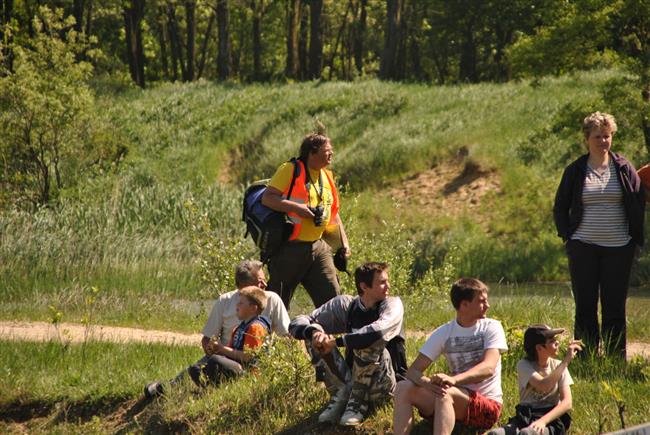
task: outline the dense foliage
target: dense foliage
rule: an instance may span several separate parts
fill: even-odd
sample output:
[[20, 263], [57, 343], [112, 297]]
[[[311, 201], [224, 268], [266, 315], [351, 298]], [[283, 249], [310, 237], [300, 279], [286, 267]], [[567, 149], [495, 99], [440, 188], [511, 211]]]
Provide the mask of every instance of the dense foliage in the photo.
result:
[[[95, 37], [105, 56], [94, 61], [98, 71], [129, 75], [134, 82], [143, 87], [150, 81], [165, 80], [193, 81], [200, 78], [242, 81], [333, 79], [349, 80], [362, 76], [373, 76], [393, 80], [415, 80], [439, 83], [493, 81], [503, 82], [522, 75], [561, 74], [567, 71], [621, 63], [635, 69], [647, 69], [649, 4], [647, 0], [567, 0], [490, 0], [477, 2], [472, 0], [249, 0], [127, 0], [46, 0], [3, 1], [0, 17], [0, 40], [14, 40], [20, 45], [28, 45], [35, 32], [33, 21], [39, 6], [62, 9], [76, 21], [70, 25], [78, 33]], [[11, 66], [10, 49], [7, 53], [6, 65]]]

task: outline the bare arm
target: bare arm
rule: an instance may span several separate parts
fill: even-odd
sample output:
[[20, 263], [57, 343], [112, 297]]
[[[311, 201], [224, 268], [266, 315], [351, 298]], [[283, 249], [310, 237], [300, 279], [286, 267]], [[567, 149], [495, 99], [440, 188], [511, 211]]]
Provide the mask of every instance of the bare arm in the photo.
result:
[[528, 381], [532, 388], [542, 393], [548, 393], [557, 385], [562, 375], [575, 356], [582, 348], [579, 341], [571, 341], [568, 347], [566, 356], [560, 364], [546, 377], [542, 377], [539, 373], [535, 372]]
[[415, 360], [409, 367], [406, 374], [406, 378], [415, 384], [426, 389], [433, 391], [431, 379], [422, 373], [431, 365], [432, 361], [427, 357], [421, 353], [419, 353]]
[[283, 198], [282, 196], [282, 192], [275, 188], [268, 185], [262, 197], [262, 204], [272, 209], [273, 210], [285, 213], [291, 212], [295, 213], [304, 218], [313, 218], [314, 214], [309, 209], [306, 204], [299, 204]]
[[233, 360], [240, 362], [246, 362], [250, 361], [253, 357], [253, 355], [247, 352], [243, 351], [236, 350], [231, 347], [220, 344], [214, 344], [214, 350], [215, 348], [214, 354], [222, 355]]
[[332, 222], [334, 224], [338, 225], [341, 238], [342, 247], [344, 248], [346, 257], [350, 257], [351, 255], [351, 250], [350, 248], [348, 239], [344, 227], [342, 220], [340, 218], [340, 214], [338, 214]]
[[459, 373], [455, 376], [451, 376], [444, 374], [437, 374], [434, 376], [446, 384], [450, 386], [478, 383], [491, 376], [495, 373], [499, 361], [500, 355], [500, 349], [492, 348], [486, 350], [482, 361], [470, 369], [465, 372]]

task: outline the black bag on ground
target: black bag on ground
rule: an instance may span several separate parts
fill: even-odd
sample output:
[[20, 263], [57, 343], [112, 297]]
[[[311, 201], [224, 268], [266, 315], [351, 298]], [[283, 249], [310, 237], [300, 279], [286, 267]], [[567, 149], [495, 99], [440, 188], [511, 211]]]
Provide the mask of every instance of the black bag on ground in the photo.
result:
[[[243, 202], [243, 220], [246, 224], [247, 228], [246, 235], [250, 235], [256, 245], [260, 250], [260, 257], [262, 262], [266, 263], [279, 249], [289, 238], [293, 230], [293, 223], [290, 222], [285, 213], [279, 212], [271, 209], [262, 204], [262, 197], [267, 187], [268, 180], [260, 180], [249, 185], [245, 191]], [[290, 197], [297, 177], [299, 173], [300, 167], [295, 158], [290, 160], [294, 166], [294, 171], [288, 193], [288, 197]]]

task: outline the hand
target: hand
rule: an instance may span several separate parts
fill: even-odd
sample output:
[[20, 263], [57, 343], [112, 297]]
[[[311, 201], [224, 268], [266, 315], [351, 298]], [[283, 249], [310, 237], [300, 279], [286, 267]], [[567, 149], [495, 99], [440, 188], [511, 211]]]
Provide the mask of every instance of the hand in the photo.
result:
[[312, 336], [312, 347], [318, 352], [322, 354], [326, 354], [330, 353], [335, 346], [335, 338], [332, 336], [319, 331], [316, 331]]
[[224, 345], [223, 345], [219, 343], [215, 342], [213, 343], [212, 344], [212, 354], [217, 355], [222, 354], [224, 350]]
[[544, 433], [544, 429], [546, 428], [546, 424], [545, 424], [539, 420], [537, 420], [530, 424], [529, 428], [533, 430], [537, 433], [541, 435]]
[[574, 359], [578, 352], [583, 350], [583, 344], [581, 340], [572, 340], [569, 344], [566, 355], [564, 359], [564, 361], [568, 364]]
[[314, 214], [309, 208], [306, 204], [300, 204], [294, 203], [295, 207], [295, 208], [294, 212], [303, 218], [309, 218], [313, 219], [315, 216]]
[[347, 258], [351, 257], [352, 253], [352, 252], [349, 246], [348, 245], [344, 245], [343, 248], [346, 259]]
[[439, 373], [434, 376], [434, 378], [437, 378], [441, 386], [444, 386], [451, 387], [456, 385], [456, 379], [444, 373]]
[[447, 393], [449, 388], [456, 385], [455, 379], [443, 373], [437, 373], [431, 377], [430, 381], [431, 387], [431, 391], [435, 394], [440, 397], [444, 397]]

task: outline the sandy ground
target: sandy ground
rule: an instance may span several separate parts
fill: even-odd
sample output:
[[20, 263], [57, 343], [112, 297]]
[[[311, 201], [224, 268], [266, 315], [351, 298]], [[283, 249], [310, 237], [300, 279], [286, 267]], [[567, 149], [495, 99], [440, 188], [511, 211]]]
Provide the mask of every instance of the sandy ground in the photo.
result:
[[40, 322], [10, 321], [0, 321], [0, 338], [13, 340], [40, 341], [61, 340], [65, 342], [76, 343], [83, 342], [87, 334], [87, 339], [96, 341], [121, 342], [157, 343], [187, 345], [200, 345], [202, 334], [184, 334], [175, 332], [134, 328], [94, 325], [89, 328], [82, 324], [70, 323], [60, 323], [56, 328], [52, 323]]
[[498, 194], [501, 192], [501, 182], [497, 174], [494, 170], [482, 167], [465, 157], [466, 152], [461, 152], [457, 157], [418, 174], [397, 184], [389, 190], [390, 196], [401, 203], [425, 210], [430, 216], [456, 216], [467, 211], [473, 212], [474, 218], [480, 221], [480, 213], [475, 213], [479, 209], [484, 198], [491, 192]]
[[[40, 322], [10, 321], [0, 321], [0, 338], [4, 339], [24, 341], [43, 341], [60, 340], [71, 343], [82, 343], [88, 333], [87, 340], [126, 343], [158, 343], [184, 345], [194, 345], [199, 346], [202, 336], [201, 334], [184, 334], [175, 332], [134, 328], [94, 325], [87, 329], [83, 324], [69, 323], [60, 323], [57, 328], [52, 323]], [[650, 360], [650, 343], [634, 342], [627, 342], [628, 358], [640, 355]], [[427, 333], [420, 331], [407, 331], [408, 337], [420, 338], [425, 337]]]

